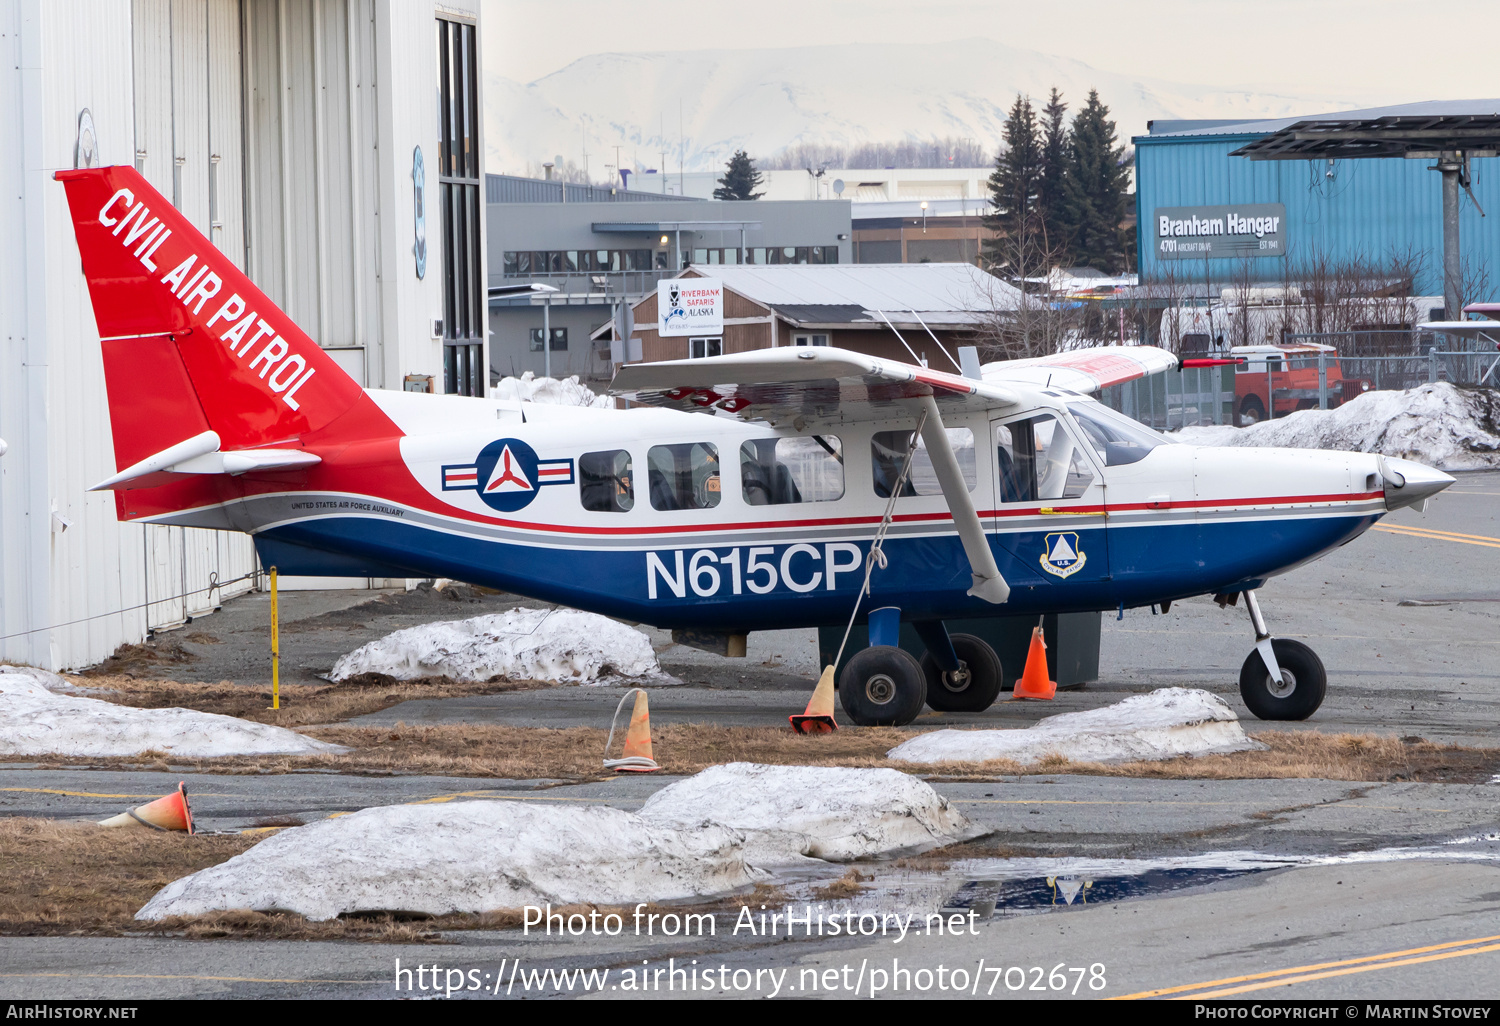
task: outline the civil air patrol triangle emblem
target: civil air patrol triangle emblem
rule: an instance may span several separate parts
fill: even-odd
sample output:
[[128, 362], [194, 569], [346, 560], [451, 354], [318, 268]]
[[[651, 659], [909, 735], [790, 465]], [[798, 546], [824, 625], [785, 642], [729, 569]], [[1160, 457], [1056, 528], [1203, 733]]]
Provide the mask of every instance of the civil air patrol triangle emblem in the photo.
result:
[[1067, 578], [1083, 568], [1087, 558], [1081, 547], [1077, 532], [1048, 533], [1044, 539], [1044, 551], [1040, 559], [1041, 566], [1047, 572], [1062, 578]]
[[532, 447], [519, 439], [503, 438], [486, 445], [473, 464], [443, 466], [443, 491], [474, 490], [487, 506], [501, 512], [515, 512], [530, 504], [541, 487], [554, 484], [571, 484], [575, 481], [573, 459], [540, 459]]

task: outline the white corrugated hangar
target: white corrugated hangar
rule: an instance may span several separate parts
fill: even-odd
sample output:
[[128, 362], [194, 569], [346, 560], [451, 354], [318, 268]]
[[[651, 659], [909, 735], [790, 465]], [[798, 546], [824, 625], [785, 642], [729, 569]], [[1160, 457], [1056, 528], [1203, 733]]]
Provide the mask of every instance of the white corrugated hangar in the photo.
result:
[[9, 449], [0, 460], [0, 659], [57, 669], [88, 665], [152, 631], [210, 612], [226, 598], [251, 588], [257, 560], [248, 537], [198, 529], [117, 523], [113, 493], [86, 490], [115, 472], [100, 346], [62, 187], [50, 177], [57, 169], [131, 163], [357, 379], [368, 387], [483, 394], [485, 289], [478, 0], [0, 0], [0, 239], [0, 435]]

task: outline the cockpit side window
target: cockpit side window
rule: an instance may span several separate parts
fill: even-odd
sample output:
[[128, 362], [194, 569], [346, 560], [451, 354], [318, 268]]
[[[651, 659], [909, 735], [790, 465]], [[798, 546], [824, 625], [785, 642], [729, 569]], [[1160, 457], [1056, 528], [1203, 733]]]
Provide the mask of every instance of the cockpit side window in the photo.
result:
[[652, 508], [663, 511], [699, 509], [717, 507], [721, 497], [720, 467], [717, 446], [706, 442], [652, 446], [648, 453], [649, 492]]
[[[901, 490], [901, 496], [940, 495], [942, 490], [924, 441], [914, 430], [877, 432], [872, 437], [871, 449], [875, 494], [888, 499], [904, 465], [908, 451], [914, 440], [916, 445], [910, 473]], [[948, 428], [946, 434], [969, 490], [973, 490], [977, 483], [974, 436], [969, 428]]]
[[821, 434], [812, 436], [756, 439], [744, 442], [741, 448], [741, 483], [745, 502], [750, 505], [774, 505], [837, 500], [844, 495], [843, 453], [841, 441], [834, 435]]
[[1054, 414], [1042, 414], [997, 425], [996, 440], [1000, 497], [1001, 503], [1038, 501], [1081, 497], [1093, 481], [1096, 472]]

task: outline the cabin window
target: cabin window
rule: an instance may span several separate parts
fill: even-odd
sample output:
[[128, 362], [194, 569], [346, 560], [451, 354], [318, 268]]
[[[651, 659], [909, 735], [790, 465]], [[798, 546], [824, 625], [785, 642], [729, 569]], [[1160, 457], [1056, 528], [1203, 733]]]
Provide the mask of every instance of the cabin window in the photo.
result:
[[722, 337], [695, 337], [689, 339], [689, 358], [694, 359], [703, 359], [722, 355]]
[[831, 435], [756, 439], [743, 443], [740, 451], [742, 489], [746, 504], [760, 506], [838, 500], [844, 493], [843, 454], [840, 439]]
[[662, 511], [699, 509], [717, 507], [721, 496], [720, 466], [717, 447], [710, 443], [701, 442], [653, 446], [648, 453], [648, 474], [651, 505], [654, 509]]
[[825, 347], [829, 346], [829, 335], [825, 333], [815, 333], [813, 334], [797, 334], [793, 336], [793, 345], [801, 347], [809, 346], [816, 347]]
[[1055, 415], [1045, 414], [997, 426], [996, 433], [1000, 502], [1029, 502], [1082, 497], [1094, 479], [1094, 471], [1070, 435], [1060, 427]]
[[1153, 448], [1165, 444], [1172, 444], [1167, 439], [1140, 423], [1097, 402], [1073, 402], [1069, 407], [1086, 441], [1091, 444], [1106, 467], [1131, 464], [1143, 459]]
[[[941, 495], [941, 489], [924, 441], [914, 430], [877, 432], [872, 438], [872, 455], [874, 486], [877, 497], [888, 498], [900, 474], [910, 447], [915, 440], [916, 450], [909, 476], [899, 494], [903, 496]], [[977, 483], [973, 432], [966, 428], [946, 429], [947, 437], [969, 490], [973, 490]]]
[[619, 450], [584, 453], [578, 460], [578, 469], [581, 504], [585, 510], [604, 512], [628, 512], [634, 505], [632, 463], [629, 451]]

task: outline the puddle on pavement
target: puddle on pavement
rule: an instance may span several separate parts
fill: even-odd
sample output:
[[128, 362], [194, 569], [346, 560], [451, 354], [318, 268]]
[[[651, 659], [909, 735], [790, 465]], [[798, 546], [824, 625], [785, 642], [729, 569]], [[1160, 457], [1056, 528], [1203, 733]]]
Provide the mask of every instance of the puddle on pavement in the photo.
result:
[[1456, 838], [1433, 846], [1393, 848], [1329, 855], [1273, 855], [1240, 851], [1161, 859], [1042, 859], [974, 860], [954, 865], [943, 908], [978, 912], [981, 917], [1035, 914], [1172, 893], [1281, 869], [1423, 859], [1500, 862], [1500, 832]]
[[1024, 880], [985, 881], [974, 879], [963, 884], [945, 903], [948, 908], [977, 911], [982, 917], [991, 913], [1002, 915], [1112, 902], [1201, 886], [1264, 871], [1264, 869], [1178, 868], [1174, 869], [1152, 869], [1135, 875], [1107, 876], [1056, 875]]

